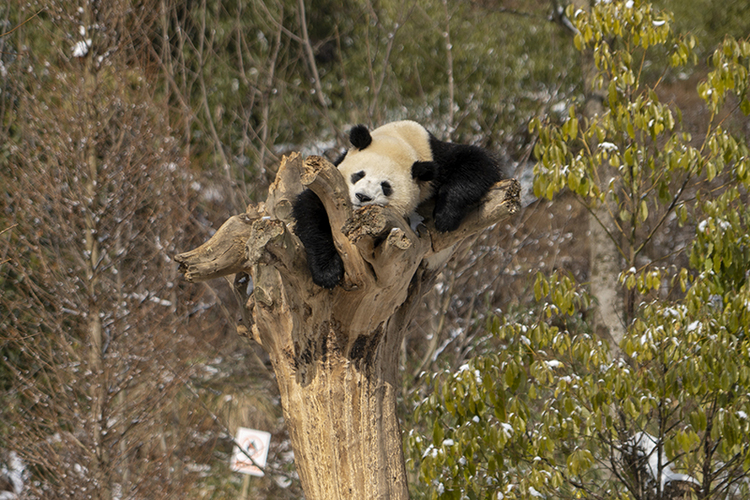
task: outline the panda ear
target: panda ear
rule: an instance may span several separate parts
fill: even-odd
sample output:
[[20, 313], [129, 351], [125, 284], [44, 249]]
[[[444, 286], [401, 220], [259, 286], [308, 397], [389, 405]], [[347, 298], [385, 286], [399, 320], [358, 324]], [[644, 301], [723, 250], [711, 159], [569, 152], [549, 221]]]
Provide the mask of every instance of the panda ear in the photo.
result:
[[360, 150], [364, 149], [371, 144], [372, 138], [369, 131], [365, 125], [360, 124], [351, 129], [349, 136], [351, 144], [355, 147]]
[[412, 178], [413, 178], [419, 181], [425, 182], [434, 180], [436, 176], [438, 168], [436, 163], [433, 161], [426, 162], [416, 161], [412, 166]]

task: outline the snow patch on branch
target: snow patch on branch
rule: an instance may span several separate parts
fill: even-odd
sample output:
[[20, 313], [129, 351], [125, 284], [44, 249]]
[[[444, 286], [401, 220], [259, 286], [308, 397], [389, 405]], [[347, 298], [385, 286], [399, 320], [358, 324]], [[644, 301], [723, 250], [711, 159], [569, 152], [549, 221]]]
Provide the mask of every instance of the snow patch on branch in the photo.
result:
[[[661, 483], [661, 490], [663, 491], [666, 484], [675, 481], [681, 481], [700, 485], [700, 482], [688, 475], [679, 473], [673, 471], [662, 448], [661, 458], [657, 450], [658, 438], [645, 432], [640, 432], [624, 443], [633, 448], [638, 457], [647, 460], [646, 465], [646, 469], [652, 478], [655, 480], [659, 479]], [[659, 465], [661, 465], [661, 475], [659, 472]]]
[[73, 47], [72, 52], [72, 56], [76, 58], [82, 58], [86, 56], [92, 44], [92, 39], [87, 39], [84, 41], [80, 41], [76, 43]]

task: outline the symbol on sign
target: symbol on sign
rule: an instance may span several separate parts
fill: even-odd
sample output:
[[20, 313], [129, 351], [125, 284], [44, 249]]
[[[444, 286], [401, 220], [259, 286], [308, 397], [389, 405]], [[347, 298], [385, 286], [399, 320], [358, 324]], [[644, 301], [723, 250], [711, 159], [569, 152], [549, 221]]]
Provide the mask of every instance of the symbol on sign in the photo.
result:
[[[266, 432], [252, 429], [243, 428], [239, 428], [236, 439], [236, 444], [239, 445], [234, 447], [232, 459], [230, 466], [233, 471], [258, 476], [264, 475], [260, 467], [265, 467], [270, 441], [270, 434]], [[253, 458], [251, 460], [248, 455]]]
[[[260, 455], [265, 448], [262, 443], [253, 437], [239, 443], [242, 449], [255, 460], [255, 457]], [[254, 466], [253, 462], [244, 453], [240, 453], [237, 463], [238, 466]]]

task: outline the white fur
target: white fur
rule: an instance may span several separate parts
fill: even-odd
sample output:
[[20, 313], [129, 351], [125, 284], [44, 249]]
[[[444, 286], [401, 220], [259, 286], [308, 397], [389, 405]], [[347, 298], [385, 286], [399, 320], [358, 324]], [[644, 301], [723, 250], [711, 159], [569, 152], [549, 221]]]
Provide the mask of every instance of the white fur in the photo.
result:
[[[387, 124], [371, 131], [372, 143], [363, 149], [350, 148], [345, 158], [338, 166], [349, 187], [351, 201], [355, 209], [368, 204], [391, 205], [406, 216], [414, 212], [418, 204], [431, 196], [431, 184], [426, 182], [418, 182], [412, 178], [412, 165], [418, 161], [432, 161], [432, 154], [429, 142], [429, 134], [425, 128], [416, 122], [410, 121], [400, 121]], [[381, 184], [386, 180], [394, 192], [389, 196], [385, 196]], [[352, 184], [352, 175], [364, 171], [364, 177]], [[370, 200], [362, 202], [356, 194], [367, 196]]]

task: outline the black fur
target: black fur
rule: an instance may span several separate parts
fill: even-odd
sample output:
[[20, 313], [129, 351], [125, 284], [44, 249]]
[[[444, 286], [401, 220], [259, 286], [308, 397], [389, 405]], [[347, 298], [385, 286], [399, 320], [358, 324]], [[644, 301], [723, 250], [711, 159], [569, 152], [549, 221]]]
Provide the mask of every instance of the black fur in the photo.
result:
[[347, 150], [336, 159], [333, 163], [334, 166], [338, 166], [345, 158], [348, 152], [348, 150]]
[[[466, 216], [481, 200], [493, 185], [505, 177], [497, 162], [490, 153], [480, 147], [439, 141], [430, 133], [429, 140], [433, 161], [415, 162], [412, 166], [412, 178], [420, 182], [431, 182], [434, 187], [435, 208], [433, 213], [435, 226], [438, 231], [445, 232], [456, 230]], [[293, 216], [295, 220], [295, 231], [305, 247], [310, 270], [314, 282], [320, 286], [331, 289], [340, 282], [344, 274], [343, 261], [336, 251], [328, 218], [323, 203], [312, 191], [306, 190], [297, 197], [293, 207]], [[355, 148], [363, 149], [371, 144], [372, 138], [368, 129], [363, 125], [358, 125], [350, 131], [350, 141]], [[334, 164], [338, 166], [345, 159], [345, 153]]]
[[371, 144], [372, 138], [369, 131], [366, 126], [361, 124], [352, 128], [350, 132], [349, 137], [351, 144], [355, 147], [360, 150], [364, 149]]
[[353, 174], [351, 176], [350, 180], [351, 184], [356, 184], [360, 179], [364, 178], [365, 174], [364, 170]]
[[314, 283], [325, 288], [332, 289], [339, 283], [344, 274], [343, 262], [336, 250], [328, 217], [322, 202], [312, 190], [306, 189], [297, 197], [293, 206], [292, 214], [295, 220], [294, 230], [305, 247], [309, 267]]
[[487, 193], [492, 186], [504, 177], [496, 160], [485, 150], [479, 146], [455, 144], [441, 141], [430, 135], [430, 145], [433, 156], [433, 162], [437, 165], [436, 176], [433, 182], [436, 188], [435, 195], [434, 224], [438, 231], [445, 232], [456, 230], [467, 214]]
[[438, 164], [433, 161], [425, 162], [417, 161], [412, 166], [412, 178], [422, 182], [426, 182], [434, 180], [437, 174], [438, 168]]

